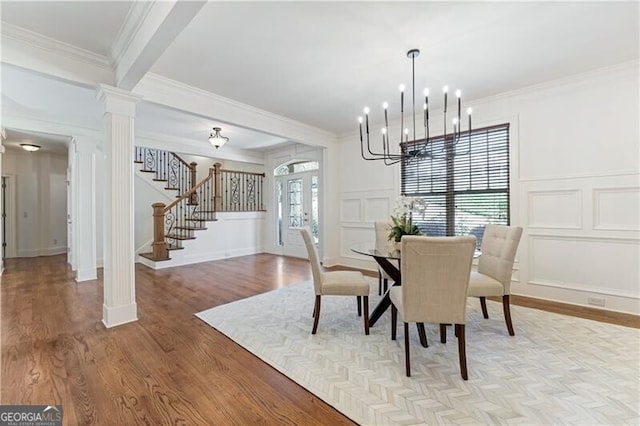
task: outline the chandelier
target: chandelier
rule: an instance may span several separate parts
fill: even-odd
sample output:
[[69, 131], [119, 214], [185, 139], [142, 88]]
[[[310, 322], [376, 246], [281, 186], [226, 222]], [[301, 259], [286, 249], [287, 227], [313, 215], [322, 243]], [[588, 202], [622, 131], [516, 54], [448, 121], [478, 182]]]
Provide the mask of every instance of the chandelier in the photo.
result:
[[213, 133], [210, 134], [208, 141], [217, 149], [221, 147], [230, 140], [229, 139], [228, 137], [225, 137], [220, 134], [221, 130], [221, 128], [217, 127], [212, 127]]
[[[424, 138], [418, 138], [416, 134], [416, 105], [415, 82], [415, 59], [421, 52], [417, 49], [412, 49], [407, 52], [407, 56], [412, 62], [412, 103], [413, 139], [409, 141], [409, 129], [404, 127], [404, 94], [405, 88], [404, 84], [400, 84], [400, 123], [399, 152], [392, 154], [389, 142], [391, 138], [389, 131], [388, 116], [388, 102], [382, 104], [384, 112], [384, 125], [381, 130], [382, 138], [382, 151], [374, 152], [370, 143], [369, 108], [364, 107], [364, 117], [358, 117], [360, 139], [361, 155], [364, 160], [381, 160], [387, 165], [392, 165], [400, 162], [406, 164], [417, 158], [434, 157], [437, 153], [428, 148], [436, 141], [449, 141], [455, 146], [460, 142], [462, 133], [461, 100], [461, 91], [456, 89], [457, 108], [451, 121], [453, 130], [451, 135], [447, 135], [448, 90], [448, 86], [443, 87], [444, 100], [443, 115], [443, 136], [431, 137], [429, 125], [429, 89], [424, 89], [423, 118]], [[468, 134], [470, 143], [471, 129], [471, 116], [472, 108], [467, 108], [468, 120]], [[363, 123], [365, 129], [363, 134]]]

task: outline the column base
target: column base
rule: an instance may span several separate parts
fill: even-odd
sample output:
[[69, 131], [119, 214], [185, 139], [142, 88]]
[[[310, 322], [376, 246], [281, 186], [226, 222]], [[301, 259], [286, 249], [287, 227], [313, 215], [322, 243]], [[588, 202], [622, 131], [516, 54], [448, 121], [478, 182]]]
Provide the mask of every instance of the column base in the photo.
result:
[[122, 305], [114, 307], [109, 307], [103, 304], [103, 316], [102, 323], [108, 328], [124, 324], [138, 320], [137, 315], [137, 305], [134, 303], [127, 305]]

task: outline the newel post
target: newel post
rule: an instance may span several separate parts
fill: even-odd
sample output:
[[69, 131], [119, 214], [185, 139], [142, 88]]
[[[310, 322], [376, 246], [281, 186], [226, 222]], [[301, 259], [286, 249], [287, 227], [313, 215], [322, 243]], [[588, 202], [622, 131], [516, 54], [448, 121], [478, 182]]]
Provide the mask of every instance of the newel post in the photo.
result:
[[155, 203], [151, 206], [153, 207], [154, 231], [154, 238], [152, 250], [154, 260], [164, 259], [168, 259], [168, 252], [165, 239], [164, 230], [165, 204], [161, 203]]
[[221, 169], [222, 165], [221, 163], [215, 163], [213, 167], [214, 171], [214, 211], [222, 211], [222, 173]]

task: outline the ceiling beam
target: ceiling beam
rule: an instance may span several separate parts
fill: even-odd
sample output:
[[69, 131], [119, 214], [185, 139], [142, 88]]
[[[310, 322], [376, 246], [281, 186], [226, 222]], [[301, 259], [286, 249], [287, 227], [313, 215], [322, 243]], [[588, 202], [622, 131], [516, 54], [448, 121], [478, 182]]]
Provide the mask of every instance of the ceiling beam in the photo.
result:
[[120, 88], [127, 90], [132, 90], [144, 76], [167, 48], [206, 3], [206, 1], [154, 1], [152, 2], [134, 2], [120, 31], [111, 48], [111, 60], [114, 65], [116, 78], [116, 85]]

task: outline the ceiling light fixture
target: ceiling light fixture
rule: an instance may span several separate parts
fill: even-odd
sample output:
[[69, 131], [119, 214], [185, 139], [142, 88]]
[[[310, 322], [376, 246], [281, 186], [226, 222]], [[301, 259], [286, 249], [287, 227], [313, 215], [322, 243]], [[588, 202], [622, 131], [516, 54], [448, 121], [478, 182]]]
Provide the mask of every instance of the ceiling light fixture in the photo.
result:
[[[421, 52], [417, 49], [412, 49], [407, 52], [407, 56], [412, 62], [412, 103], [413, 139], [409, 141], [409, 129], [404, 127], [404, 84], [399, 85], [400, 95], [400, 107], [401, 117], [400, 124], [399, 153], [391, 153], [389, 142], [390, 137], [388, 119], [388, 102], [382, 104], [384, 111], [384, 125], [381, 130], [382, 134], [382, 152], [372, 152], [369, 137], [369, 115], [370, 109], [366, 106], [364, 110], [365, 118], [358, 116], [361, 151], [361, 157], [366, 160], [383, 160], [386, 165], [391, 165], [400, 162], [406, 164], [412, 160], [421, 157], [435, 157], [433, 150], [426, 148], [435, 141], [442, 142], [443, 136], [439, 136], [431, 138], [429, 128], [429, 89], [424, 89], [423, 120], [424, 138], [418, 139], [416, 133], [416, 115], [415, 106], [416, 102], [415, 89], [415, 59]], [[443, 86], [444, 97], [443, 118], [443, 133], [447, 145], [455, 146], [460, 140], [462, 124], [461, 109], [461, 91], [457, 89], [455, 93], [457, 100], [457, 112], [452, 120], [453, 130], [452, 135], [447, 135], [447, 116], [448, 86]], [[471, 108], [467, 108], [469, 141], [470, 140], [471, 128]], [[363, 123], [365, 124], [366, 144], [367, 153], [365, 153], [363, 134]]]
[[38, 151], [41, 147], [38, 145], [26, 143], [19, 144], [23, 149], [27, 151], [32, 152]]
[[221, 147], [230, 140], [229, 139], [228, 137], [225, 137], [220, 134], [221, 130], [222, 129], [218, 127], [214, 127], [212, 128], [213, 132], [210, 135], [209, 139], [208, 139], [211, 144], [217, 149]]

